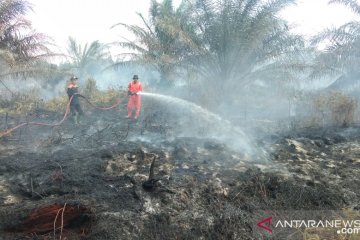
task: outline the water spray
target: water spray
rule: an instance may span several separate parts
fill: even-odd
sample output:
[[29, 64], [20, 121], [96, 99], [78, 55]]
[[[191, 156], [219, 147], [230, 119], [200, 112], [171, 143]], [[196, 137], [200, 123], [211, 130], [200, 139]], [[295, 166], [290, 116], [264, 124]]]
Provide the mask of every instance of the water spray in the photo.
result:
[[225, 142], [230, 146], [234, 148], [240, 149], [248, 153], [253, 153], [252, 148], [249, 142], [249, 138], [240, 128], [233, 126], [231, 122], [214, 113], [209, 111], [202, 107], [192, 102], [186, 101], [186, 100], [170, 96], [155, 93], [139, 92], [137, 94], [147, 97], [151, 97], [160, 101], [165, 102], [174, 106], [183, 107], [181, 108], [185, 109], [190, 112], [190, 114], [200, 117], [202, 121], [204, 121], [216, 127], [209, 129], [207, 133], [211, 135], [212, 138], [218, 139]]

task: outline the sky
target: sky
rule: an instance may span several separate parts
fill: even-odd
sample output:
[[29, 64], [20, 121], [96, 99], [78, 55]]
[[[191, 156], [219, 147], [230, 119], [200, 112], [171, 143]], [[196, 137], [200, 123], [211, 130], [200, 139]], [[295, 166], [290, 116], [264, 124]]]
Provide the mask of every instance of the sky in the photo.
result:
[[[150, 4], [150, 0], [28, 0], [32, 5], [33, 11], [28, 14], [28, 19], [32, 22], [34, 29], [47, 35], [53, 38], [55, 42], [60, 48], [64, 49], [69, 36], [73, 37], [79, 42], [83, 44], [97, 40], [104, 43], [108, 43], [121, 40], [120, 36], [129, 35], [122, 27], [111, 28], [115, 23], [141, 24], [140, 18], [135, 14], [139, 12], [147, 16]], [[328, 0], [298, 0], [297, 5], [286, 9], [281, 14], [290, 24], [294, 33], [299, 33], [309, 37], [325, 28], [333, 26], [339, 26], [344, 23], [349, 21], [355, 19], [355, 15], [348, 9], [338, 4], [327, 5]], [[174, 5], [177, 7], [181, 0], [174, 0]]]
[[[306, 37], [310, 37], [323, 30], [326, 28], [330, 28], [333, 26], [337, 27], [347, 22], [354, 20], [360, 20], [358, 16], [349, 9], [339, 4], [328, 4], [329, 0], [298, 0], [296, 5], [291, 6], [286, 9], [282, 13], [282, 17], [286, 19], [290, 23], [293, 28], [293, 32], [305, 35]], [[360, 0], [356, 1], [360, 4]]]
[[[61, 47], [65, 46], [69, 36], [73, 37], [79, 42], [83, 44], [98, 40], [103, 43], [108, 43], [121, 40], [120, 35], [124, 36], [124, 29], [120, 26], [110, 29], [113, 25], [118, 23], [135, 24], [141, 24], [141, 20], [136, 13], [138, 12], [147, 17], [151, 0], [28, 0], [32, 7], [33, 11], [28, 14], [27, 18], [32, 22], [33, 28], [40, 32], [44, 33], [54, 39], [56, 44]], [[176, 0], [174, 2], [176, 7], [180, 1]]]

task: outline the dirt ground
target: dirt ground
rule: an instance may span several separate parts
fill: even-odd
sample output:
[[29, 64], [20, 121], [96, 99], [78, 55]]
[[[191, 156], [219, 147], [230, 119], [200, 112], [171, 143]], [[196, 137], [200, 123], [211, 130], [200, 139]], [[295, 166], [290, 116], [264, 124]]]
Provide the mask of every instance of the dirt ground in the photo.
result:
[[[0, 140], [0, 239], [88, 239], [92, 240], [119, 239], [254, 239], [254, 213], [259, 210], [325, 210], [348, 209], [359, 210], [360, 206], [360, 144], [360, 128], [347, 128], [311, 129], [283, 134], [270, 134], [253, 139], [254, 149], [265, 154], [248, 154], [229, 147], [223, 142], [212, 138], [178, 136], [177, 131], [179, 121], [172, 119], [164, 112], [144, 111], [140, 120], [136, 122], [124, 119], [125, 111], [105, 111], [89, 110], [79, 126], [74, 126], [70, 120], [55, 128], [32, 126], [16, 131], [13, 135]], [[61, 119], [61, 113], [40, 111], [30, 117], [35, 120], [46, 121]], [[18, 117], [9, 117], [7, 124], [11, 126], [23, 120]], [[4, 129], [4, 116], [0, 116], [1, 129]]]

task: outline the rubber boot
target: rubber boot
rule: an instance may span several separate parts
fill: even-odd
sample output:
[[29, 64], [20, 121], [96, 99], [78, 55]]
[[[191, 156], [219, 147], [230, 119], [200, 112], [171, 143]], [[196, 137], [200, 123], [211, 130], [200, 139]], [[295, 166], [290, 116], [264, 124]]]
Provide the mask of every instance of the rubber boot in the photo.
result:
[[82, 116], [79, 114], [77, 114], [77, 120], [78, 124], [81, 124], [82, 120]]
[[78, 119], [78, 114], [75, 114], [73, 118], [74, 120], [74, 124], [77, 125], [79, 124]]

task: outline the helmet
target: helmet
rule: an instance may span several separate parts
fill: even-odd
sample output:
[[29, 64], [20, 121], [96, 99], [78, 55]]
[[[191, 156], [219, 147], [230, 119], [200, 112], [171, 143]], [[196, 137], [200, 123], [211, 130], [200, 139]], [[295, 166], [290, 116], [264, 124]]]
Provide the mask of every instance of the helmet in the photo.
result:
[[71, 80], [77, 80], [79, 78], [73, 75], [70, 79]]
[[139, 79], [138, 75], [134, 75], [133, 78], [134, 79]]

